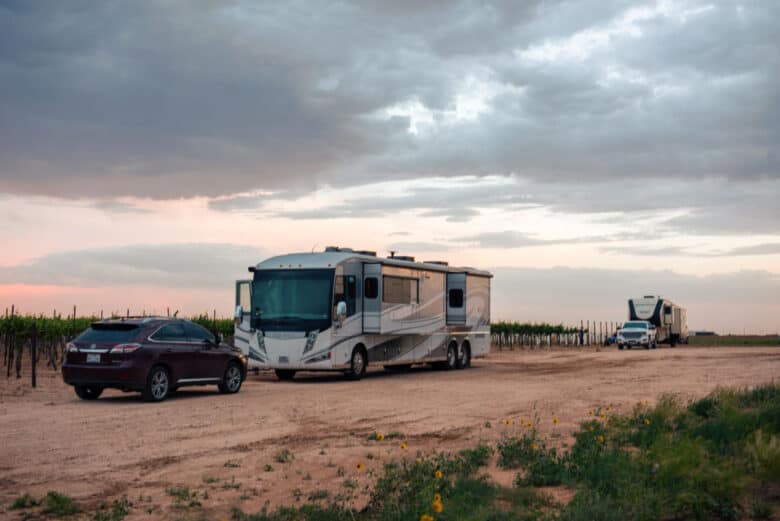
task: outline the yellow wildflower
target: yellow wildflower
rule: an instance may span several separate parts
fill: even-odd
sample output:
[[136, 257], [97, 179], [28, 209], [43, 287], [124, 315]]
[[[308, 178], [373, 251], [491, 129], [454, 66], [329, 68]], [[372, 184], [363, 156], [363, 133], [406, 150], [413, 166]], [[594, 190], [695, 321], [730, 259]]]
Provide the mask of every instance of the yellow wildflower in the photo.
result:
[[406, 450], [407, 448], [407, 443], [405, 442], [401, 442], [400, 445], [399, 445], [402, 450]]
[[428, 514], [424, 514], [420, 516], [420, 521], [434, 521], [434, 517]]
[[553, 423], [556, 424], [560, 421], [559, 420], [557, 416], [556, 416], [554, 417], [553, 418]]
[[594, 429], [593, 425], [589, 425], [588, 428], [589, 431], [592, 432], [594, 431]]
[[380, 441], [380, 442], [384, 440], [385, 436], [381, 433], [377, 433], [376, 436], [376, 441]]
[[365, 469], [365, 465], [361, 462], [358, 462], [356, 465], [356, 469], [360, 472], [364, 470]]
[[512, 420], [508, 418], [504, 420], [504, 424], [507, 425], [507, 426], [512, 424]]
[[436, 479], [440, 479], [443, 477], [443, 473], [441, 470], [437, 469], [434, 474], [434, 475]]
[[536, 450], [538, 446], [537, 445], [535, 442], [532, 442], [530, 446], [532, 450]]
[[440, 514], [443, 510], [443, 505], [441, 501], [435, 501], [435, 499], [432, 503], [432, 507], [435, 512]]
[[604, 436], [603, 435], [599, 435], [597, 438], [599, 442], [603, 444], [605, 440]]
[[651, 420], [648, 418], [647, 417], [644, 421], [645, 425], [649, 426], [651, 424]]
[[442, 498], [440, 494], [439, 493], [435, 493], [434, 496], [434, 501], [436, 501], [441, 502]]
[[606, 414], [602, 413], [600, 416], [600, 417], [603, 421], [604, 418], [605, 420], [607, 416], [606, 415]]

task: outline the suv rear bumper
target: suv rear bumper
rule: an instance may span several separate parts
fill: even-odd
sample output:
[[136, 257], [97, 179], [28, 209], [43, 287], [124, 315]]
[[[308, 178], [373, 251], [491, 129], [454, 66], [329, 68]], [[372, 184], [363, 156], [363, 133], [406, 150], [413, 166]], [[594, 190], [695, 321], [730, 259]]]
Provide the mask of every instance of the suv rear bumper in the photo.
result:
[[75, 364], [67, 364], [62, 366], [62, 373], [64, 382], [69, 385], [91, 385], [105, 387], [141, 389], [145, 388], [146, 383], [146, 370], [132, 367], [110, 366], [102, 366]]

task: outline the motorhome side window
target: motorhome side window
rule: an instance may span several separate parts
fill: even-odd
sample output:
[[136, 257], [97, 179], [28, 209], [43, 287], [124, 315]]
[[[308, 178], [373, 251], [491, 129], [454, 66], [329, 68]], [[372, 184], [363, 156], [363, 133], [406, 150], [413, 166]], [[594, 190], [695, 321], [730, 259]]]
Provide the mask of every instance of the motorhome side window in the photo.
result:
[[459, 308], [463, 307], [463, 289], [451, 289], [449, 292], [449, 306], [452, 308]]
[[378, 279], [374, 277], [367, 277], [364, 282], [364, 294], [365, 298], [369, 299], [373, 299], [377, 298], [378, 294]]
[[344, 276], [340, 275], [335, 276], [334, 293], [334, 308], [338, 302], [343, 301], [347, 303], [347, 316], [351, 316], [355, 314], [356, 310], [356, 287], [357, 281], [355, 276], [351, 275]]
[[403, 304], [418, 303], [418, 279], [389, 276], [383, 276], [383, 302], [388, 303]]

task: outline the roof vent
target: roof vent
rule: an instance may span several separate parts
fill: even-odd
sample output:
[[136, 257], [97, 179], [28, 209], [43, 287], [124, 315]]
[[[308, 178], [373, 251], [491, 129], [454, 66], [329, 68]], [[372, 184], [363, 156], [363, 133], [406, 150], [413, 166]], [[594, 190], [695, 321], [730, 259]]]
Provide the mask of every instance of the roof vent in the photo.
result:
[[406, 261], [411, 262], [415, 262], [415, 257], [411, 256], [394, 255], [394, 256], [389, 257], [395, 260]]
[[447, 266], [450, 264], [446, 261], [441, 261], [436, 260], [432, 261], [423, 261], [424, 263], [429, 264], [439, 265], [443, 266]]
[[344, 247], [330, 246], [325, 247], [325, 252], [345, 252], [349, 253], [353, 252], [353, 249]]
[[369, 256], [376, 257], [377, 255], [376, 251], [364, 250], [355, 250], [354, 253]]
[[653, 295], [645, 295], [644, 298], [655, 298], [655, 296]]

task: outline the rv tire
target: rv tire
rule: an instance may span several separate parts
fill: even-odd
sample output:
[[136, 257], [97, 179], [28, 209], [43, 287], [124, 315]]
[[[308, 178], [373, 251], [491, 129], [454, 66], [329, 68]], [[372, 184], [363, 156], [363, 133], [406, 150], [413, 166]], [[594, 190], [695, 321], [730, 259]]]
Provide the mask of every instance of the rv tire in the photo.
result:
[[362, 345], [358, 345], [353, 350], [350, 362], [350, 368], [346, 375], [349, 379], [358, 380], [362, 378], [366, 373], [367, 359], [367, 355], [365, 350]]
[[297, 371], [293, 370], [281, 369], [275, 369], [275, 373], [278, 379], [284, 381], [289, 381], [293, 379]]
[[447, 353], [447, 358], [445, 364], [445, 368], [448, 370], [452, 370], [457, 369], [458, 365], [457, 360], [458, 360], [457, 345], [454, 341], [448, 346]]
[[470, 344], [467, 342], [463, 342], [458, 350], [457, 365], [457, 369], [465, 369], [471, 367], [471, 357]]

